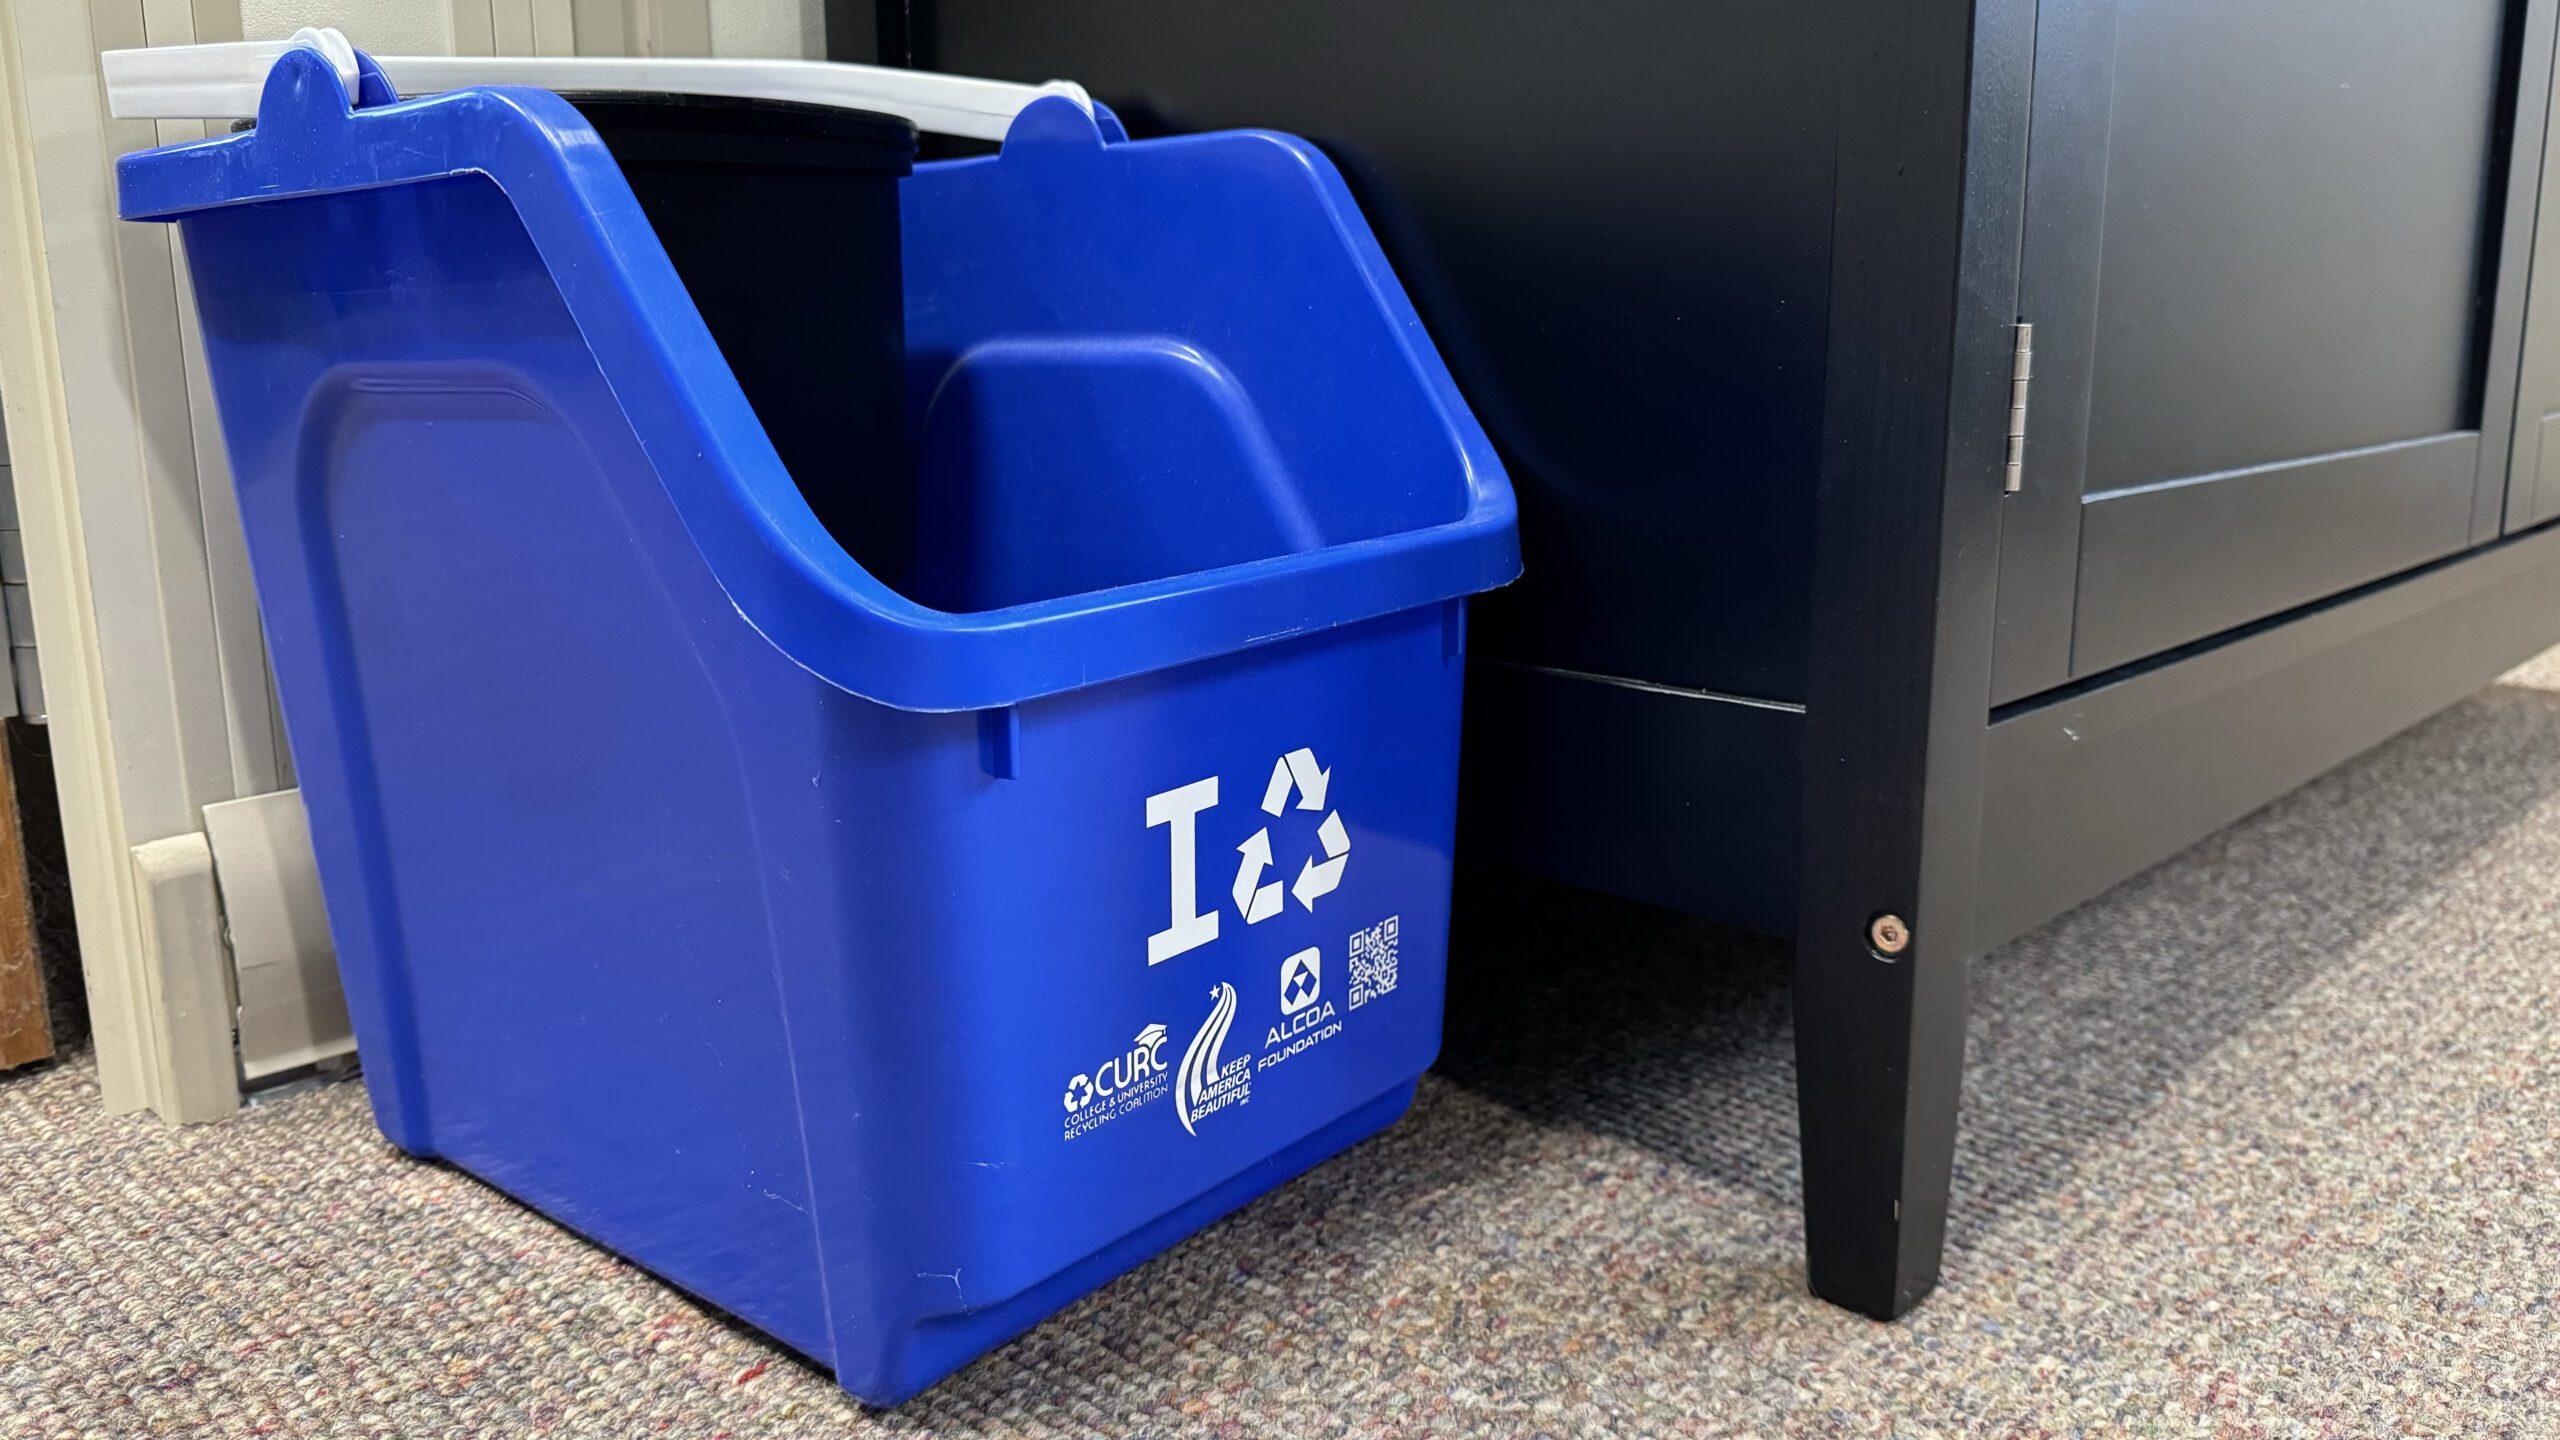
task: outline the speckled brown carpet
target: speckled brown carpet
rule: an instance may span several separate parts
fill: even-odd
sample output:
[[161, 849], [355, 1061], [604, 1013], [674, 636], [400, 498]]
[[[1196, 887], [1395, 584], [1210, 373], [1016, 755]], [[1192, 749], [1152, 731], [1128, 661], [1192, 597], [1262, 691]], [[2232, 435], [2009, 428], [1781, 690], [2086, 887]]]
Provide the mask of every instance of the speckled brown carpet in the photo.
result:
[[1473, 894], [1443, 1071], [1403, 1125], [1131, 1275], [894, 1415], [865, 1414], [814, 1371], [456, 1173], [399, 1159], [373, 1132], [358, 1084], [315, 1085], [261, 1102], [236, 1123], [182, 1132], [99, 1114], [90, 1070], [77, 1062], [0, 1084], [0, 1435], [753, 1436], [991, 1433], [1213, 1435], [2560, 1435], [2560, 664], [2548, 660], [1981, 964], [1952, 1248], [1942, 1291], [1904, 1324], [1873, 1325], [1801, 1294], [1784, 954], [1697, 923], [1570, 893]]

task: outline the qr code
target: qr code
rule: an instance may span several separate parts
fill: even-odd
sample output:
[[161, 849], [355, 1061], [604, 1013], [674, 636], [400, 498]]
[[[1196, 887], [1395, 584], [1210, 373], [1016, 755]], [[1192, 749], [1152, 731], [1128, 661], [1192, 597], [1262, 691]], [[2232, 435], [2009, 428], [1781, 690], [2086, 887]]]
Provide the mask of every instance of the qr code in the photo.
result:
[[1349, 941], [1350, 1007], [1357, 1008], [1394, 990], [1397, 982], [1400, 916], [1391, 916], [1376, 926], [1353, 934]]

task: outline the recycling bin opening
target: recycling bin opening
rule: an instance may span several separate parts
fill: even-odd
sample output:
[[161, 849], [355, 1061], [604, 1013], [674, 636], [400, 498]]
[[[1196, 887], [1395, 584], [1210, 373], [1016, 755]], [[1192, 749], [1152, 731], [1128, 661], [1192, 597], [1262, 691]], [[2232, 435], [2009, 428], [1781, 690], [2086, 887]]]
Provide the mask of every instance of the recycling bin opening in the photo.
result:
[[[854, 1394], [894, 1403], [1233, 1208], [1392, 1121], [1439, 1045], [1468, 597], [1518, 572], [1512, 494], [1496, 461], [1332, 166], [1304, 141], [1259, 131], [1130, 142], [1106, 108], [1052, 93], [1019, 108], [998, 153], [885, 178], [896, 199], [894, 338], [872, 322], [891, 289], [817, 298], [807, 236], [766, 245], [681, 229], [622, 119], [543, 89], [469, 84], [400, 101], [388, 78], [412, 62], [287, 49], [247, 132], [125, 157], [123, 213], [179, 225], [333, 934], [374, 1106], [384, 1132], [422, 1156], [440, 1156], [830, 1366]], [[874, 194], [896, 160], [839, 149], [813, 168]]]
[[869, 570], [895, 586], [904, 581], [914, 533], [913, 475], [906, 459], [905, 377], [898, 181], [910, 173], [918, 138], [903, 118], [839, 107], [734, 96], [590, 91], [564, 95], [603, 139], [777, 453], [823, 526]]
[[[1457, 521], [1468, 503], [1463, 471], [1415, 465], [1429, 437], [1385, 432], [1355, 447], [1331, 432], [1335, 408], [1305, 404], [1303, 391], [1327, 387], [1341, 406], [1369, 377], [1311, 326], [1296, 349], [1236, 351], [1259, 385], [1231, 370], [1196, 327], [1203, 293], [1116, 267], [1061, 267], [1052, 254], [1055, 233], [987, 229], [980, 190], [1012, 180], [947, 162], [905, 188], [917, 232], [902, 249], [899, 181], [911, 170], [916, 136], [902, 119], [835, 107], [721, 96], [595, 92], [565, 95], [604, 139], [777, 452], [829, 534], [875, 577], [915, 601], [947, 612], [992, 610]], [[1295, 261], [1297, 237], [1239, 232], [1228, 217], [1185, 204], [1132, 211], [1104, 187], [1053, 195], [1038, 220], [1125, 256], [1178, 252], [1217, 259], [1223, 326], [1254, 325], [1253, 307], [1287, 307], [1291, 291], [1267, 282]], [[906, 314], [902, 253], [936, 304]], [[1073, 328], [1049, 331], [1022, 317], [1072, 315]], [[1295, 365], [1339, 373], [1274, 382]], [[1277, 392], [1296, 402], [1266, 411], [1256, 397]]]

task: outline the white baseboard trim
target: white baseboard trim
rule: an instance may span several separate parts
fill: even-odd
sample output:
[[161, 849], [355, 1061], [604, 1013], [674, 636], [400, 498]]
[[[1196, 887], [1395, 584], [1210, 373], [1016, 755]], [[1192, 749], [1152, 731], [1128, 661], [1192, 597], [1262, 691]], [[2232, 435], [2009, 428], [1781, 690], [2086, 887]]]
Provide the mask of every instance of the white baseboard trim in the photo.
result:
[[146, 1010], [161, 1023], [157, 1112], [173, 1124], [221, 1119], [238, 1109], [240, 1090], [234, 1047], [229, 957], [222, 941], [222, 919], [211, 848], [203, 834], [191, 833], [136, 845], [131, 851], [132, 872], [141, 897], [141, 965]]

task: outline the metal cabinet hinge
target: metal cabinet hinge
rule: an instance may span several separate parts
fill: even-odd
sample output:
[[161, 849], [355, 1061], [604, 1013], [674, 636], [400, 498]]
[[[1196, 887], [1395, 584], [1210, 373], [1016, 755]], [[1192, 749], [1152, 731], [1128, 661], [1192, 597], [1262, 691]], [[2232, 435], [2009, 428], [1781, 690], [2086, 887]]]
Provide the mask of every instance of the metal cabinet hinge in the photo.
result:
[[2021, 321], [2014, 326], [2011, 400], [2007, 420], [2004, 477], [2004, 493], [2016, 493], [2021, 490], [2030, 386], [2032, 375], [2032, 324]]

